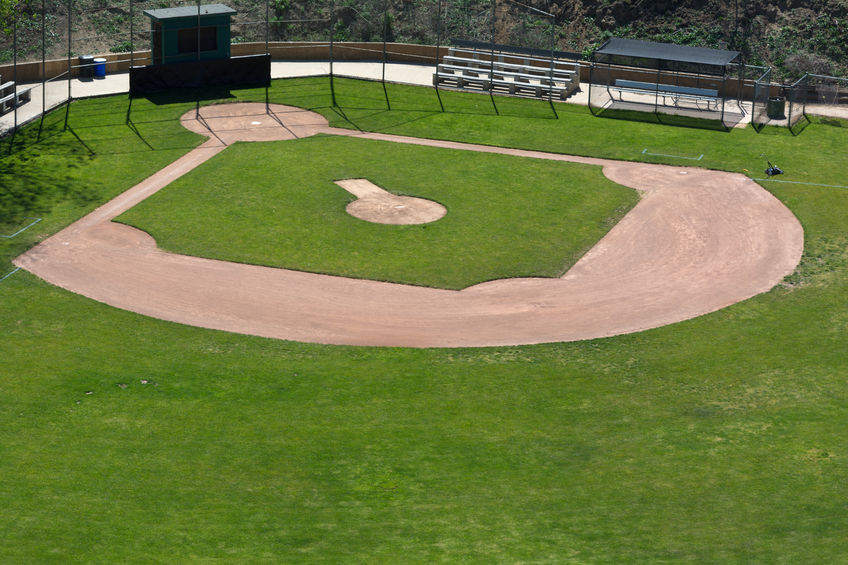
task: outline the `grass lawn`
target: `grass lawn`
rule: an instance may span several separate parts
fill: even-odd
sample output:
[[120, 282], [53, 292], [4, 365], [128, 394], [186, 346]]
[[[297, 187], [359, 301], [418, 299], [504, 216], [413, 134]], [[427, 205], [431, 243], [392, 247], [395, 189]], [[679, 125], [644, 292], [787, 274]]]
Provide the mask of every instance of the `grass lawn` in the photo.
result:
[[[152, 234], [162, 248], [185, 254], [331, 274], [457, 289], [493, 279], [533, 276], [560, 276], [639, 200], [636, 192], [606, 180], [599, 167], [342, 137], [326, 136], [293, 141], [236, 144], [125, 214], [119, 219]], [[448, 208], [448, 216], [434, 223], [408, 226], [381, 225], [356, 219], [345, 212], [345, 206], [355, 198], [332, 181], [351, 178], [366, 178], [395, 194], [416, 196], [440, 202]]]
[[[674, 563], [846, 563], [844, 539], [848, 526], [848, 356], [844, 343], [848, 327], [848, 190], [805, 185], [765, 183], [798, 216], [805, 228], [805, 254], [798, 271], [772, 291], [705, 317], [642, 333], [586, 342], [521, 347], [425, 350], [320, 346], [233, 335], [162, 322], [109, 307], [59, 289], [21, 271], [0, 282], [0, 508], [0, 562], [7, 563]], [[592, 118], [585, 109], [555, 106], [524, 100], [497, 100], [497, 115], [488, 96], [442, 93], [443, 114], [432, 90], [389, 86], [390, 111], [380, 84], [336, 80], [337, 110], [330, 106], [326, 79], [276, 80], [268, 97], [332, 115], [336, 125], [620, 158], [647, 159], [640, 151], [705, 153], [704, 166], [739, 171], [746, 168], [759, 177], [764, 153], [786, 170], [785, 180], [844, 185], [848, 129], [814, 122], [797, 138], [781, 130], [719, 132]], [[11, 224], [36, 210], [45, 220], [14, 239], [0, 241], [4, 271], [15, 254], [199, 143], [172, 122], [192, 101], [133, 101], [133, 128], [126, 125], [127, 100], [118, 97], [72, 103], [68, 124], [17, 136], [11, 157], [7, 140], [0, 141], [0, 187], [7, 188], [24, 162], [33, 199], [4, 191], [3, 221]], [[258, 99], [264, 91], [233, 91], [231, 99]]]

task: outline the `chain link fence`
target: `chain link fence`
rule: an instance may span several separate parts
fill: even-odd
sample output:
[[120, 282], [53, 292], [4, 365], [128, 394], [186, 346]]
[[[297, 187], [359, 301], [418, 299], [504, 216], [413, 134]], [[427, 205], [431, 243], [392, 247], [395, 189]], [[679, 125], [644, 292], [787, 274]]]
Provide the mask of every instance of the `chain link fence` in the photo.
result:
[[758, 77], [754, 84], [752, 100], [751, 121], [753, 127], [759, 132], [769, 122], [769, 118], [767, 114], [768, 101], [771, 93], [771, 77], [772, 71], [770, 68], [765, 70], [762, 75]]
[[70, 70], [66, 59], [53, 60], [64, 56], [69, 48], [70, 15], [68, 4], [57, 0], [43, 0], [36, 2], [20, 2], [13, 5], [0, 29], [0, 117], [0, 133], [9, 129], [15, 129], [26, 118], [19, 115], [19, 107], [25, 104], [35, 112], [41, 114], [65, 103], [70, 99], [67, 79], [70, 75]]
[[811, 74], [806, 74], [786, 90], [789, 104], [788, 121], [789, 128], [796, 134], [803, 130], [810, 121], [808, 116], [818, 116], [826, 119], [831, 118], [848, 119], [848, 78]]
[[[367, 76], [376, 80], [385, 79], [385, 65], [400, 62], [437, 66], [452, 47], [474, 45], [476, 50], [502, 54], [519, 53], [539, 59], [579, 58], [579, 54], [557, 51], [563, 39], [557, 34], [565, 23], [533, 5], [515, 0], [319, 0], [294, 2], [290, 0], [241, 0], [234, 4], [226, 39], [231, 57], [269, 53], [273, 60], [300, 63], [332, 77], [349, 75], [347, 61], [367, 61], [384, 65]], [[204, 6], [201, 2], [180, 0], [15, 0], [0, 35], [0, 99], [10, 96], [0, 116], [0, 134], [73, 99], [100, 92], [98, 80], [140, 66], [169, 62], [165, 56], [155, 60], [157, 30], [149, 12], [170, 8], [188, 8]], [[722, 95], [729, 105], [722, 111], [736, 115], [730, 104], [738, 106], [740, 115], [749, 109], [754, 127], [760, 131], [766, 124], [784, 124], [768, 116], [770, 97], [784, 94], [787, 103], [786, 124], [794, 131], [803, 125], [806, 115], [840, 116], [845, 113], [846, 79], [812, 75], [786, 88], [771, 83], [770, 70], [742, 65], [728, 74], [737, 79], [724, 85]], [[197, 53], [203, 50], [204, 32], [199, 25], [195, 35], [184, 40], [195, 44]], [[610, 104], [619, 96], [607, 96], [596, 104]], [[606, 93], [597, 88], [590, 93], [596, 97]], [[610, 85], [611, 76], [600, 82]]]

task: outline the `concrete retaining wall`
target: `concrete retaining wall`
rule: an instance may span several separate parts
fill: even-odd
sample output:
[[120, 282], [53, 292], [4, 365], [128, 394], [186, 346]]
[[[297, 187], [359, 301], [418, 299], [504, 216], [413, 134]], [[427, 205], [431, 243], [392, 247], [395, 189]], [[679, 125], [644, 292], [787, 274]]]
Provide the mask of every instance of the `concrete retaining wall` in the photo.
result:
[[[18, 83], [39, 82], [45, 77], [49, 80], [67, 78], [69, 67], [69, 59], [46, 60], [42, 68], [42, 61], [18, 63], [16, 78], [12, 64], [0, 65], [0, 74], [4, 81], [17, 79]], [[273, 60], [330, 60], [329, 43], [306, 42], [278, 42], [267, 45]], [[392, 43], [387, 45], [387, 58], [390, 62], [405, 63], [435, 64], [436, 50], [434, 46]], [[369, 61], [382, 60], [383, 45], [380, 41], [372, 43], [334, 43], [333, 48], [334, 61]], [[95, 54], [94, 56], [107, 59], [106, 73], [127, 72], [130, 66], [130, 53]], [[235, 44], [231, 45], [231, 56], [255, 55], [265, 53], [265, 42]], [[137, 65], [149, 65], [151, 55], [149, 49], [132, 53], [132, 64]], [[70, 60], [70, 71], [73, 78], [79, 77], [79, 65], [77, 57]], [[446, 54], [448, 49], [442, 48], [442, 54]]]

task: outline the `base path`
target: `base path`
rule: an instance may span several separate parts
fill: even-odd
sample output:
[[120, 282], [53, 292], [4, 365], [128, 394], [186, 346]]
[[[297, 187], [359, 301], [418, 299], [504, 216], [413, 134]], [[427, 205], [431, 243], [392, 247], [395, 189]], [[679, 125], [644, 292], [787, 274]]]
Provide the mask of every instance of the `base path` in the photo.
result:
[[[662, 326], [711, 312], [769, 290], [797, 267], [803, 248], [803, 230], [794, 215], [768, 192], [743, 175], [697, 169], [612, 161], [334, 129], [319, 115], [289, 107], [259, 104], [237, 104], [206, 107], [182, 117], [185, 127], [211, 136], [202, 146], [16, 259], [15, 264], [58, 286], [120, 308], [179, 323], [267, 337], [319, 343], [381, 346], [444, 347], [512, 345], [581, 340], [616, 335]], [[559, 279], [508, 279], [484, 283], [459, 291], [443, 290], [245, 265], [161, 252], [147, 233], [109, 221], [237, 140], [293, 139], [318, 133], [332, 134], [600, 165], [608, 179], [640, 191], [643, 199], [599, 243]]]

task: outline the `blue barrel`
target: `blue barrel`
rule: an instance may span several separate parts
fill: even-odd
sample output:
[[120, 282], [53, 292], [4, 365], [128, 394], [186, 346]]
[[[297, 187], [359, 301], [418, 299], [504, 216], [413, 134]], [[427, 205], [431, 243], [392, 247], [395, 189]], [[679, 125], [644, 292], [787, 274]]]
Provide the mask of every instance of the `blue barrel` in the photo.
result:
[[93, 58], [94, 68], [94, 77], [106, 77], [106, 58]]

